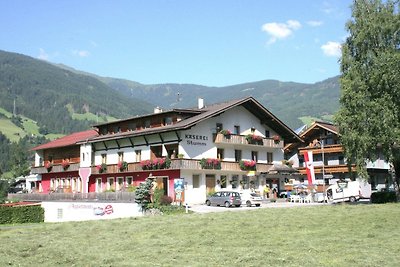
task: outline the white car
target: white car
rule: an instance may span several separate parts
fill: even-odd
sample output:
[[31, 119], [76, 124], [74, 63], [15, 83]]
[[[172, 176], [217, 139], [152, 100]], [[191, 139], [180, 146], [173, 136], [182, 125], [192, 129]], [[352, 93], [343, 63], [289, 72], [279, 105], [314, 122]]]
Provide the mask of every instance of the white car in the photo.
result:
[[242, 202], [242, 205], [246, 205], [248, 207], [252, 207], [250, 206], [254, 205], [257, 207], [259, 207], [261, 205], [262, 201], [262, 197], [258, 194], [253, 192], [247, 191], [241, 191], [240, 194]]

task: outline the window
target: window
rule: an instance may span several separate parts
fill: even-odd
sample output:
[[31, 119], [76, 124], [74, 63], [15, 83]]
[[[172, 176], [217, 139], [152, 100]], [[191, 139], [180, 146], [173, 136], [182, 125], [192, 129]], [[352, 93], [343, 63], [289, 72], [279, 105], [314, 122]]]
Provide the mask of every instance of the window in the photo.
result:
[[224, 149], [218, 148], [217, 151], [217, 157], [219, 160], [223, 160], [224, 158]]
[[151, 127], [151, 123], [150, 120], [145, 120], [145, 128], [150, 128]]
[[164, 119], [164, 125], [172, 125], [172, 121], [173, 122], [171, 117], [167, 117], [165, 118]]
[[223, 124], [221, 123], [216, 123], [216, 131], [217, 133], [221, 131], [222, 129], [223, 131]]
[[220, 178], [220, 184], [221, 188], [226, 188], [227, 186], [227, 176], [225, 175], [221, 175]]
[[267, 161], [268, 163], [272, 163], [273, 161], [273, 153], [271, 152], [267, 152]]
[[242, 159], [242, 153], [241, 152], [243, 151], [239, 150], [235, 150], [235, 161], [238, 162]]
[[131, 177], [126, 177], [126, 186], [130, 186], [133, 185], [133, 177], [129, 176]]
[[96, 192], [98, 193], [102, 192], [102, 180], [101, 178], [97, 178], [96, 181]]
[[124, 186], [124, 178], [122, 177], [117, 177], [116, 191], [117, 190], [122, 190]]
[[239, 135], [240, 135], [240, 126], [236, 125], [234, 127], [234, 134]]
[[[50, 189], [53, 190], [56, 188], [55, 184], [55, 180], [53, 177], [50, 181]], [[31, 189], [33, 189], [32, 187]]]
[[112, 177], [108, 177], [107, 180], [107, 190], [115, 190], [114, 178]]
[[128, 124], [128, 129], [132, 131], [135, 131], [137, 126], [136, 127], [136, 123], [132, 122]]
[[118, 161], [120, 162], [124, 161], [124, 152], [118, 152]]
[[238, 175], [232, 175], [231, 186], [232, 184], [232, 189], [236, 189], [238, 186], [238, 182], [239, 178]]
[[135, 150], [136, 158], [136, 162], [140, 162], [141, 160], [141, 150]]
[[85, 153], [82, 153], [82, 161], [85, 161]]
[[256, 162], [258, 161], [258, 152], [256, 151], [252, 151], [251, 154], [252, 160]]
[[192, 176], [193, 182], [193, 188], [200, 188], [200, 175], [197, 174]]
[[101, 160], [102, 158], [101, 163], [102, 163], [106, 164], [107, 162], [107, 154], [101, 154]]

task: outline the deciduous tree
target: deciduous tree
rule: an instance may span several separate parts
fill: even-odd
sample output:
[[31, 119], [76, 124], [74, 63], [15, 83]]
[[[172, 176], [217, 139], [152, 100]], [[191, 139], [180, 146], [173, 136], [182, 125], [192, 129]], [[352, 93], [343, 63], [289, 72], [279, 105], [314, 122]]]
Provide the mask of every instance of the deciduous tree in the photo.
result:
[[341, 88], [340, 109], [335, 119], [339, 126], [346, 155], [349, 161], [356, 163], [359, 175], [367, 178], [367, 173], [365, 168], [366, 160], [374, 161], [380, 153], [390, 162], [393, 167], [392, 177], [399, 195], [400, 165], [400, 32], [399, 0], [390, 0], [382, 2], [378, 0], [354, 0], [352, 7], [352, 18], [346, 25], [349, 35], [342, 47], [341, 70]]

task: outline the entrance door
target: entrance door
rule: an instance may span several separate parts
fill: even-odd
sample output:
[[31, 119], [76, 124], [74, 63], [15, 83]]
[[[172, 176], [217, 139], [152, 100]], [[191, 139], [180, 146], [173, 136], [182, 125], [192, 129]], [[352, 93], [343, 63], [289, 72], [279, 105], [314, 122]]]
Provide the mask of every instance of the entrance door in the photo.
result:
[[216, 183], [215, 175], [206, 175], [206, 193], [209, 194], [211, 192], [215, 191], [215, 187]]
[[164, 193], [164, 195], [168, 195], [168, 177], [158, 177], [156, 178], [157, 188], [159, 189], [163, 189]]

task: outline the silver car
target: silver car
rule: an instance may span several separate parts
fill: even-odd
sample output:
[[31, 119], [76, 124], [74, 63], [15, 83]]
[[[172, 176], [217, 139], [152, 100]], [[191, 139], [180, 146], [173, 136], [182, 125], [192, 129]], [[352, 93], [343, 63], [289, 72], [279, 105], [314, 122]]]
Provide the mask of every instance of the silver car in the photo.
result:
[[213, 205], [220, 206], [224, 206], [228, 208], [232, 206], [240, 207], [241, 205], [241, 198], [239, 193], [238, 192], [230, 191], [220, 191], [215, 193], [210, 196], [208, 196], [206, 202], [205, 202], [207, 206]]

